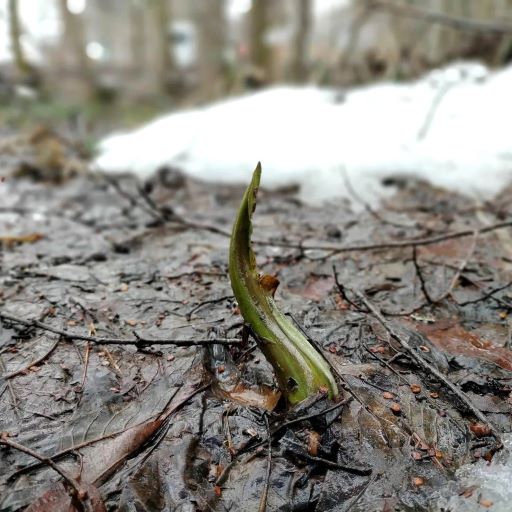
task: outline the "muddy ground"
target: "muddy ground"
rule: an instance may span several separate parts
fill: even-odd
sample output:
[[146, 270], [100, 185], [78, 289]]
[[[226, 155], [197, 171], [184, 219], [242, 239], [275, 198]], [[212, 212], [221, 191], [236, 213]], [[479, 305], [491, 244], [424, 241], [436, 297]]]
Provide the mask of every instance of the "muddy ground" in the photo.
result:
[[299, 204], [291, 191], [261, 193], [255, 219], [255, 247], [262, 272], [276, 273], [281, 283], [276, 295], [277, 303], [302, 326], [334, 369], [342, 394], [337, 404], [320, 395], [289, 411], [276, 391], [271, 369], [253, 341], [242, 332], [242, 323], [227, 276], [227, 237], [243, 190], [192, 182], [173, 170], [144, 185], [132, 177], [109, 177], [85, 173], [57, 184], [41, 180], [41, 174], [15, 178], [6, 167], [0, 189], [1, 282], [0, 379], [0, 509], [4, 511], [105, 510], [140, 511], [418, 511], [435, 509], [436, 497], [447, 489], [477, 506], [492, 510], [493, 503], [476, 488], [463, 488], [453, 479], [456, 468], [482, 458], [491, 462], [500, 453], [501, 435], [512, 431], [511, 375], [512, 242], [510, 190], [489, 204], [447, 194], [421, 183], [401, 183], [394, 197], [376, 211], [343, 201], [317, 209]]

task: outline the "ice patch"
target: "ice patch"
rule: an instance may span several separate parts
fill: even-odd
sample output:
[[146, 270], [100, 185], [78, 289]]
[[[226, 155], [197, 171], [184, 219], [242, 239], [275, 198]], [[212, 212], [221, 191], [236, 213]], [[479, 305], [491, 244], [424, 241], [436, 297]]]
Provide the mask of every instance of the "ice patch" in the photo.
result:
[[[437, 501], [433, 510], [437, 512], [480, 512], [487, 509], [493, 512], [510, 512], [512, 506], [512, 434], [503, 434], [505, 448], [494, 456], [493, 462], [489, 465], [484, 459], [472, 464], [467, 464], [458, 469], [456, 473], [456, 484], [451, 484], [445, 489], [440, 492], [441, 497]], [[459, 495], [461, 491], [475, 487], [471, 496], [466, 497]], [[486, 508], [480, 503], [484, 503], [491, 506]]]

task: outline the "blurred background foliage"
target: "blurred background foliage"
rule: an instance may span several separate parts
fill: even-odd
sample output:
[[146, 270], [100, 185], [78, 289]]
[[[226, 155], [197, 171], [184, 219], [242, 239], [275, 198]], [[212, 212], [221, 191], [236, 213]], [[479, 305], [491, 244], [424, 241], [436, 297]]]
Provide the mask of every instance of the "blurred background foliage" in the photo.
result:
[[382, 80], [398, 81], [417, 77], [427, 70], [457, 59], [478, 59], [490, 66], [502, 66], [512, 58], [512, 0], [71, 0], [0, 0], [0, 113], [2, 124], [19, 126], [36, 121], [64, 123], [78, 136], [85, 137], [120, 126], [132, 126], [162, 111], [205, 103], [216, 99], [283, 82], [301, 84], [310, 83], [340, 88]]

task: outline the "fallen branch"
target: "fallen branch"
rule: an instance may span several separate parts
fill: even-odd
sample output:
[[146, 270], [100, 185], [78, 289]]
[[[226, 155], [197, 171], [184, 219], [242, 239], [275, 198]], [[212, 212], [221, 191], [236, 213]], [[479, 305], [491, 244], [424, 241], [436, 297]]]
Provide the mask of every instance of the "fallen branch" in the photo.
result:
[[135, 338], [131, 339], [105, 338], [100, 337], [76, 334], [45, 324], [37, 320], [26, 320], [0, 311], [0, 319], [28, 327], [41, 329], [59, 335], [68, 340], [78, 340], [85, 341], [96, 344], [111, 345], [134, 345], [138, 346], [159, 345], [192, 346], [210, 345], [214, 344], [225, 345], [234, 345], [242, 342], [238, 339], [189, 340], [185, 339], [149, 339], [140, 337], [135, 332]]
[[86, 489], [81, 486], [78, 481], [61, 468], [51, 459], [41, 455], [31, 449], [13, 441], [9, 438], [7, 433], [2, 433], [0, 436], [0, 445], [5, 445], [22, 452], [38, 460], [42, 463], [49, 466], [60, 475], [72, 490], [71, 499], [78, 499], [83, 508], [89, 512], [93, 512], [93, 508], [88, 498]]
[[386, 10], [395, 15], [410, 18], [423, 20], [432, 23], [448, 26], [454, 29], [462, 31], [480, 32], [502, 34], [508, 34], [512, 33], [512, 25], [496, 21], [483, 21], [450, 15], [443, 13], [411, 5], [389, 1], [375, 0], [370, 0], [369, 6], [374, 8]]
[[[490, 290], [480, 297], [479, 298], [462, 302], [459, 303], [459, 306], [465, 306], [471, 304], [475, 304], [479, 302], [484, 301], [488, 298], [492, 298], [498, 301], [502, 299], [497, 299], [494, 295], [512, 286], [512, 281], [510, 281], [504, 285], [495, 288]], [[505, 307], [511, 307], [510, 303], [505, 303]], [[471, 280], [469, 281], [473, 284], [478, 285], [475, 281]]]
[[512, 227], [512, 220], [508, 220], [502, 222], [475, 229], [467, 229], [450, 233], [430, 237], [407, 240], [400, 240], [381, 243], [356, 245], [352, 246], [343, 246], [331, 244], [307, 245], [303, 243], [299, 244], [290, 242], [253, 240], [253, 244], [290, 248], [305, 250], [318, 250], [330, 252], [330, 256], [341, 253], [348, 252], [381, 250], [432, 245], [450, 240], [472, 236], [478, 236], [492, 232], [501, 229]]
[[211, 299], [203, 301], [193, 307], [186, 315], [187, 320], [190, 321], [192, 317], [192, 315], [204, 306], [210, 304], [215, 304], [220, 303], [227, 300], [233, 299], [233, 295], [231, 294], [232, 295], [228, 295], [220, 297], [216, 299]]
[[412, 259], [415, 270], [417, 275], [420, 282], [420, 286], [423, 294], [428, 303], [432, 305], [435, 301], [430, 294], [426, 285], [426, 281], [425, 280], [420, 266], [418, 262], [417, 253], [417, 247], [413, 247], [413, 254]]
[[497, 429], [473, 403], [470, 399], [459, 387], [449, 380], [434, 366], [429, 363], [416, 351], [410, 346], [408, 342], [395, 332], [379, 310], [360, 292], [354, 291], [355, 294], [362, 302], [372, 314], [381, 324], [388, 333], [391, 338], [398, 342], [406, 353], [426, 372], [434, 376], [456, 396], [472, 413], [476, 418], [490, 429], [490, 431], [501, 447], [502, 445], [501, 437]]
[[264, 417], [267, 431], [268, 444], [267, 449], [267, 464], [264, 488], [262, 492], [258, 509], [258, 512], [265, 512], [267, 508], [267, 504], [268, 492], [270, 484], [271, 467], [272, 457], [272, 441], [268, 419], [267, 415], [265, 413]]
[[29, 363], [23, 367], [8, 374], [1, 376], [1, 378], [7, 380], [26, 372], [32, 367], [36, 366], [42, 362], [51, 355], [56, 348], [60, 341], [59, 337], [52, 345], [47, 352], [42, 355]]

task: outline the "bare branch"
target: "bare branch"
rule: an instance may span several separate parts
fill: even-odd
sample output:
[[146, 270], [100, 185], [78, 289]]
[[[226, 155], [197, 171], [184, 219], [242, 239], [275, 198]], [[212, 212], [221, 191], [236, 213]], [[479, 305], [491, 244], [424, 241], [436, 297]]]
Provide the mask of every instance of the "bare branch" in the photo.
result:
[[448, 26], [456, 30], [472, 32], [479, 32], [503, 34], [508, 34], [512, 33], [512, 24], [504, 23], [497, 21], [483, 21], [450, 15], [421, 7], [384, 0], [369, 0], [370, 7], [386, 10], [394, 15], [415, 19], [418, 19], [432, 23]]

